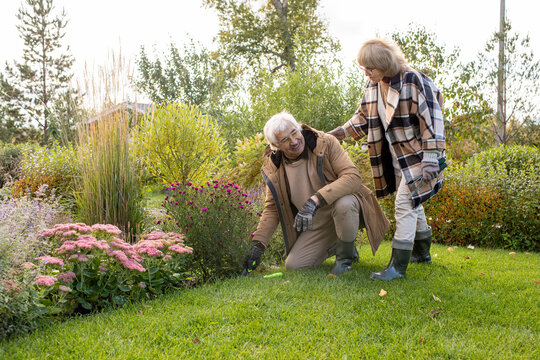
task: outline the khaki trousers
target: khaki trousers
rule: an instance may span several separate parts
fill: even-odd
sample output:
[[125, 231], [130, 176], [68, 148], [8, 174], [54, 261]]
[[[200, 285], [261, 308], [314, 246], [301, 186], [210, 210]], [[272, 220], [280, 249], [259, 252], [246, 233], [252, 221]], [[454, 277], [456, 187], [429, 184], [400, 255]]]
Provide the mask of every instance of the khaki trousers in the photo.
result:
[[285, 262], [286, 270], [295, 269], [316, 267], [322, 264], [329, 256], [328, 250], [339, 240], [346, 242], [354, 242], [359, 229], [361, 208], [357, 198], [352, 194], [341, 197], [331, 205], [318, 210], [314, 218], [314, 225], [313, 229], [300, 233], [288, 255]]

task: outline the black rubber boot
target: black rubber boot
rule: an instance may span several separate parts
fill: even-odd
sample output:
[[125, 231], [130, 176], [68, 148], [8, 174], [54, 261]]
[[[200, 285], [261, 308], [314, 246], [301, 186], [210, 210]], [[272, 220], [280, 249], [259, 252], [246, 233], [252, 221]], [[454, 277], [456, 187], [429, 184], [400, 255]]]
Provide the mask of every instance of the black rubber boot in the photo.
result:
[[432, 240], [432, 231], [430, 227], [429, 229], [422, 231], [417, 232], [414, 240], [414, 244], [410, 260], [410, 262], [419, 263], [431, 263], [430, 249]]
[[336, 258], [335, 263], [330, 273], [333, 275], [338, 276], [347, 271], [351, 270], [353, 261], [358, 261], [359, 255], [356, 249], [355, 242], [345, 242], [338, 240], [336, 243]]
[[408, 265], [412, 250], [405, 250], [392, 248], [392, 254], [389, 263], [385, 269], [375, 273], [370, 273], [370, 278], [376, 280], [383, 280], [388, 281], [393, 280], [397, 278], [404, 278], [406, 274], [406, 270]]

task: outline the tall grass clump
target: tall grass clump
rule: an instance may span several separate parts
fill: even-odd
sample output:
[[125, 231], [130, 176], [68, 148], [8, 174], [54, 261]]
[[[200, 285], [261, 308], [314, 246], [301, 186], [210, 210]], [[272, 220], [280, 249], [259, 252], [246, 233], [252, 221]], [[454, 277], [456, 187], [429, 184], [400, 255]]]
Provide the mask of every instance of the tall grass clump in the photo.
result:
[[78, 160], [81, 174], [77, 179], [77, 189], [76, 198], [78, 219], [87, 224], [99, 223], [116, 225], [133, 241], [135, 236], [140, 232], [144, 221], [144, 210], [142, 202], [141, 173], [135, 157], [131, 150], [130, 127], [134, 115], [128, 109], [125, 99], [129, 96], [123, 92], [130, 87], [125, 78], [130, 78], [128, 65], [124, 63], [121, 56], [111, 58], [112, 70], [104, 68], [100, 69], [98, 80], [87, 83], [87, 92], [94, 95], [94, 108], [101, 110], [91, 123], [78, 124]]
[[78, 179], [78, 192], [76, 196], [78, 216], [81, 221], [87, 223], [97, 223], [114, 224], [127, 234], [131, 240], [140, 232], [144, 219], [142, 188], [140, 182], [140, 175], [135, 157], [130, 151], [128, 119], [130, 113], [125, 109], [120, 109], [89, 124], [79, 128], [79, 154], [78, 158], [81, 175]]

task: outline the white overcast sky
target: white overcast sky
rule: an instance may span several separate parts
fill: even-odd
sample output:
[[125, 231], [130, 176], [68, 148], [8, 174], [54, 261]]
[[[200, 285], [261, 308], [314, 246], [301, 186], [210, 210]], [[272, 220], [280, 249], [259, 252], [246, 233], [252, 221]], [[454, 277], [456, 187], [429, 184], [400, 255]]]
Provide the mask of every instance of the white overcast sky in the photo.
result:
[[[142, 44], [150, 51], [154, 45], [158, 53], [166, 50], [171, 40], [179, 46], [187, 39], [186, 33], [209, 47], [218, 30], [217, 16], [213, 10], [202, 8], [201, 0], [54, 0], [57, 10], [63, 8], [66, 12], [69, 23], [66, 30], [65, 44], [69, 45], [76, 62], [73, 69], [80, 78], [85, 64], [91, 69], [105, 64], [110, 51], [117, 53], [121, 46], [123, 55], [133, 63]], [[440, 41], [449, 47], [460, 46], [463, 60], [473, 60], [494, 31], [498, 30], [500, 0], [377, 0], [373, 1], [351, 0], [321, 0], [320, 12], [329, 24], [330, 33], [341, 42], [343, 49], [342, 56], [348, 65], [353, 62], [357, 50], [362, 42], [377, 35], [383, 35], [396, 31], [405, 31], [411, 22], [419, 24], [436, 33]], [[0, 31], [2, 42], [0, 49], [0, 70], [4, 69], [4, 62], [22, 58], [22, 42], [16, 28], [17, 21], [16, 14], [23, 0], [1, 0]], [[535, 0], [506, 0], [506, 15], [512, 21], [513, 29], [523, 34], [529, 34], [536, 57], [540, 57], [540, 27], [538, 19], [540, 3]]]

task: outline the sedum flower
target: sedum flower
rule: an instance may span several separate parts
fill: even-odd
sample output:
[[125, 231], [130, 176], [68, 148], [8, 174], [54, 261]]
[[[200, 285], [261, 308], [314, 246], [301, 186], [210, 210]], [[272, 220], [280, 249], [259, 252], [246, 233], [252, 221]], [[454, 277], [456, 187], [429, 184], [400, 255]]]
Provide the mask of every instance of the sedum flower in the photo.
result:
[[38, 257], [37, 260], [41, 260], [44, 264], [51, 264], [55, 265], [64, 266], [64, 263], [62, 259], [60, 258], [49, 256], [40, 256], [42, 257]]
[[39, 275], [41, 276], [38, 276], [35, 282], [36, 285], [41, 286], [51, 286], [55, 284], [57, 280], [55, 277], [51, 276], [43, 275]]

